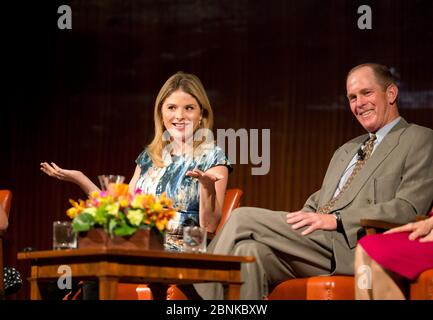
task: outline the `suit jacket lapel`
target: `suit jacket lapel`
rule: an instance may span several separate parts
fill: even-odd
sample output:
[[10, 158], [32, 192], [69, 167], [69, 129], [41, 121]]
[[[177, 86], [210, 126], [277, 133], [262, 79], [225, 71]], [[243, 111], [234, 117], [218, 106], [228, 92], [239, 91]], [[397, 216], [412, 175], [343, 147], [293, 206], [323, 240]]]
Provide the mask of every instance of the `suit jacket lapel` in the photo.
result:
[[342, 146], [341, 157], [335, 165], [327, 182], [325, 192], [322, 198], [323, 203], [320, 203], [320, 207], [321, 206], [328, 202], [333, 196], [340, 180], [350, 162], [359, 148], [362, 143], [367, 137], [367, 135], [363, 135], [357, 142], [349, 143]]
[[393, 149], [398, 145], [399, 141], [401, 135], [408, 126], [408, 123], [402, 118], [391, 130], [384, 138], [380, 144], [376, 149], [363, 167], [355, 178], [350, 186], [337, 202], [334, 208], [336, 210], [340, 209], [348, 205], [356, 196], [360, 190], [365, 184], [370, 177], [376, 169], [386, 158]]

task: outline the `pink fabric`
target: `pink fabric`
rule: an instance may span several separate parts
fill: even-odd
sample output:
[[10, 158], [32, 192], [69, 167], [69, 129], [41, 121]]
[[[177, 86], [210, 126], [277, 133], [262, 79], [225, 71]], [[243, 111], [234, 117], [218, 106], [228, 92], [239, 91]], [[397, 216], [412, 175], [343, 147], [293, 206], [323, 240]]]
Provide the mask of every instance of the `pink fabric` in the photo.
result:
[[378, 234], [366, 236], [358, 242], [368, 254], [369, 256], [383, 267], [396, 273], [406, 278], [413, 280], [422, 272], [433, 267], [433, 242], [420, 243], [418, 240], [412, 241], [408, 239], [409, 232], [389, 234]]

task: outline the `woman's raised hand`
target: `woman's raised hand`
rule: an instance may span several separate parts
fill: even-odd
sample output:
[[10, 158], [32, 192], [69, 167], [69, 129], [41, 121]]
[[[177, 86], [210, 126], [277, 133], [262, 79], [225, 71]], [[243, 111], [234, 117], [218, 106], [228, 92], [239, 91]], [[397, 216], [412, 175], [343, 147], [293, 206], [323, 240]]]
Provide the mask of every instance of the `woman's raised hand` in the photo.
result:
[[53, 162], [51, 162], [51, 165], [46, 162], [41, 162], [40, 167], [41, 171], [52, 177], [65, 181], [72, 182], [78, 185], [86, 194], [90, 194], [93, 191], [100, 191], [100, 189], [85, 175], [80, 171], [74, 170], [62, 169]]
[[53, 162], [52, 161], [50, 166], [50, 164], [46, 162], [42, 162], [40, 165], [40, 169], [45, 173], [50, 176], [61, 180], [66, 181], [77, 183], [80, 175], [82, 175], [81, 171], [73, 170], [63, 169], [58, 166]]
[[215, 182], [216, 182], [224, 178], [222, 175], [214, 173], [206, 172], [204, 172], [198, 169], [195, 169], [187, 172], [186, 175], [197, 179], [204, 188], [209, 189], [215, 188]]

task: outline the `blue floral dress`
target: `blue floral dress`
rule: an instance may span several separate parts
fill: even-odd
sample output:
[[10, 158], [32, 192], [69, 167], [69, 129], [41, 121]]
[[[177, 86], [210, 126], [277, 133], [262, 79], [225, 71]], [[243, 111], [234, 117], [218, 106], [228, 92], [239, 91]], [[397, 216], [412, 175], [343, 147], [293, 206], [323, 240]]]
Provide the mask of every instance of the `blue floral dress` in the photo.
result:
[[158, 196], [165, 192], [167, 196], [173, 200], [173, 206], [178, 209], [178, 214], [171, 226], [166, 234], [165, 249], [171, 251], [182, 251], [182, 240], [183, 226], [192, 225], [199, 225], [199, 183], [197, 179], [186, 176], [186, 172], [196, 168], [203, 171], [219, 165], [227, 166], [231, 173], [232, 167], [222, 149], [212, 143], [207, 143], [199, 146], [193, 155], [186, 154], [181, 156], [172, 156], [167, 152], [163, 151], [163, 161], [165, 166], [161, 168], [155, 166], [146, 150], [141, 153], [136, 160], [137, 165], [141, 167], [141, 174], [136, 184], [136, 188], [143, 193], [153, 194]]

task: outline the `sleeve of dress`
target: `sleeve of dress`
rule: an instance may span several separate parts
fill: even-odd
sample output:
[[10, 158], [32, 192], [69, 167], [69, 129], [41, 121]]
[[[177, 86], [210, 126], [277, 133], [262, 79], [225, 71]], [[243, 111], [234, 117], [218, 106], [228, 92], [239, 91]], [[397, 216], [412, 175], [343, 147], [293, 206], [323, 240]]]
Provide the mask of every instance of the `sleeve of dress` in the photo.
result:
[[233, 168], [229, 160], [221, 148], [217, 146], [214, 147], [214, 148], [206, 150], [207, 151], [203, 153], [199, 166], [198, 166], [200, 170], [205, 171], [213, 167], [222, 165], [227, 167], [230, 174], [232, 172]]
[[151, 161], [149, 156], [146, 150], [143, 150], [139, 155], [135, 161], [136, 164], [141, 168], [145, 167], [148, 163], [150, 161]]

